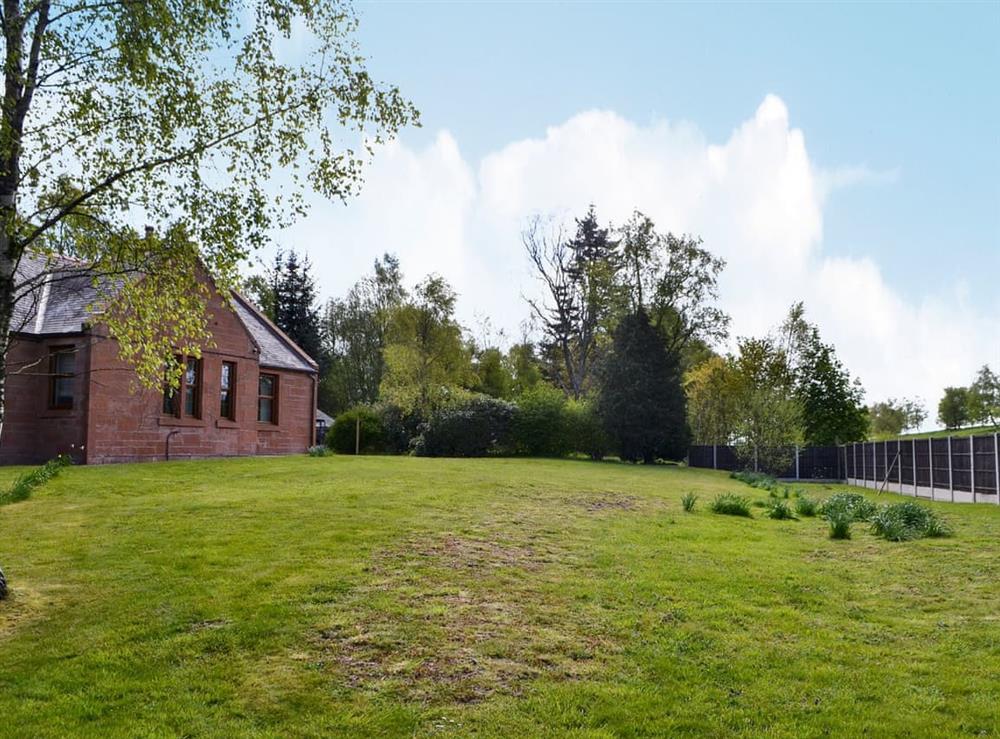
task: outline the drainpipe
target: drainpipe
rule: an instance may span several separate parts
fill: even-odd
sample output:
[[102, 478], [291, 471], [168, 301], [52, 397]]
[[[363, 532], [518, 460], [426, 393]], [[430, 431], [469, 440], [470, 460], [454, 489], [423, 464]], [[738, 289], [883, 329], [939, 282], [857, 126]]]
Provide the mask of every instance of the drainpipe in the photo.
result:
[[172, 437], [176, 434], [180, 433], [181, 429], [172, 429], [167, 435], [165, 442], [165, 461], [170, 461], [170, 442]]

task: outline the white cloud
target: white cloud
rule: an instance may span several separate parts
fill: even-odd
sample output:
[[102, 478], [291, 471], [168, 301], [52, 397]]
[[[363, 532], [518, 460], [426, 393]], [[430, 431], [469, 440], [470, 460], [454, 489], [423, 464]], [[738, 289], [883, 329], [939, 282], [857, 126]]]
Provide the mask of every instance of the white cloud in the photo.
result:
[[803, 132], [790, 126], [787, 107], [771, 94], [722, 144], [713, 144], [692, 124], [660, 121], [642, 127], [610, 111], [587, 111], [545, 131], [544, 137], [514, 142], [483, 158], [477, 169], [464, 160], [452, 135], [442, 131], [429, 146], [415, 151], [397, 142], [378, 152], [361, 195], [344, 208], [323, 204], [289, 234], [292, 243], [310, 253], [327, 294], [342, 294], [382, 251], [397, 252], [411, 281], [433, 270], [446, 276], [459, 290], [462, 318], [488, 314], [495, 324], [513, 331], [528, 312], [519, 295], [535, 290], [518, 235], [531, 214], [556, 214], [568, 220], [595, 202], [600, 219], [622, 222], [636, 207], [651, 216], [662, 229], [701, 235], [709, 248], [729, 262], [721, 283], [722, 304], [732, 315], [735, 335], [758, 334], [777, 324], [792, 301], [805, 300], [809, 314], [854, 373], [861, 376], [872, 400], [894, 395], [920, 395], [932, 406], [944, 385], [966, 382], [977, 365], [991, 358], [976, 348], [987, 346], [990, 326], [963, 299], [959, 285], [910, 303], [892, 290], [873, 260], [831, 256], [823, 247], [823, 206], [831, 190], [863, 183], [892, 184], [899, 171], [877, 172], [863, 166], [822, 171], [810, 161]]

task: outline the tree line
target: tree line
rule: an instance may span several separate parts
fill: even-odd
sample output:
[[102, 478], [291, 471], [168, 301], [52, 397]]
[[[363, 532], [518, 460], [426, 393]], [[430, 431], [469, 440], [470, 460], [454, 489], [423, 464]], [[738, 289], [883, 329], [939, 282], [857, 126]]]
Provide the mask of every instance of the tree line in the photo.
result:
[[789, 445], [846, 443], [867, 438], [872, 424], [859, 379], [852, 377], [815, 325], [807, 321], [803, 304], [793, 305], [783, 323], [764, 337], [738, 337], [734, 353], [720, 353], [716, 348], [729, 337], [730, 317], [717, 306], [718, 280], [726, 262], [711, 253], [698, 237], [662, 232], [648, 216], [638, 212], [622, 225], [602, 224], [593, 205], [568, 229], [548, 218], [533, 218], [522, 232], [523, 251], [540, 285], [539, 297], [526, 300], [532, 330], [512, 343], [499, 336], [475, 336], [455, 318], [457, 294], [442, 276], [430, 275], [411, 286], [397, 257], [385, 253], [345, 295], [319, 306], [310, 263], [294, 251], [279, 253], [264, 274], [247, 279], [244, 289], [251, 298], [320, 364], [319, 404], [328, 413], [362, 422], [377, 451], [440, 453], [582, 453], [644, 462], [683, 458], [690, 443], [732, 443], [743, 455], [781, 455]]

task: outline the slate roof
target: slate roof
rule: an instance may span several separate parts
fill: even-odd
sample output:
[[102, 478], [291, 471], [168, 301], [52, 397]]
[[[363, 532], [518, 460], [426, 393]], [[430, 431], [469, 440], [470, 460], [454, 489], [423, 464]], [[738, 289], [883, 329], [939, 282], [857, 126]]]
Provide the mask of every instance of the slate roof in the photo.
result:
[[[82, 333], [85, 324], [90, 321], [98, 294], [92, 273], [77, 261], [65, 257], [25, 254], [16, 270], [15, 302], [11, 332], [35, 335], [67, 334]], [[260, 350], [259, 363], [264, 366], [313, 372], [317, 370], [317, 364], [276, 326], [262, 314], [246, 299], [234, 291], [232, 304], [236, 314]]]
[[38, 335], [53, 334], [80, 333], [90, 314], [88, 307], [98, 298], [93, 275], [78, 262], [68, 257], [27, 254], [22, 257], [15, 272], [15, 301], [11, 331]]
[[264, 366], [316, 372], [317, 364], [285, 334], [266, 317], [255, 308], [252, 303], [238, 293], [233, 292], [233, 305], [237, 315], [248, 331], [260, 350], [259, 363]]

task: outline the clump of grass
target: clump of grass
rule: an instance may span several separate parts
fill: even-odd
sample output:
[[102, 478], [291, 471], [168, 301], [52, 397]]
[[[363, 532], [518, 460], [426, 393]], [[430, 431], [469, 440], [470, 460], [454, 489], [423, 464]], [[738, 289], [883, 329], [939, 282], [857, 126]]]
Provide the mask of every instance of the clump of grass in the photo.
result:
[[41, 466], [29, 472], [21, 474], [6, 491], [0, 494], [0, 505], [26, 500], [34, 489], [55, 477], [63, 467], [70, 465], [72, 461], [68, 456], [60, 455]]
[[309, 448], [308, 451], [309, 456], [314, 457], [323, 457], [327, 456], [332, 453], [328, 447], [321, 445], [317, 445]]
[[950, 531], [944, 523], [932, 510], [912, 501], [887, 505], [877, 511], [871, 518], [871, 529], [873, 534], [890, 541], [906, 541], [927, 537], [941, 537], [950, 535]]
[[817, 514], [818, 506], [815, 500], [805, 497], [797, 497], [795, 505], [795, 510], [799, 515], [807, 517], [813, 517]]
[[693, 512], [698, 498], [699, 497], [692, 492], [688, 492], [681, 499], [683, 510], [686, 512]]
[[711, 504], [710, 509], [717, 514], [751, 517], [751, 504], [749, 499], [732, 493], [725, 493], [717, 496]]
[[779, 487], [774, 477], [761, 472], [743, 471], [732, 472], [730, 477], [758, 489], [773, 491]]
[[777, 520], [791, 520], [795, 518], [790, 506], [785, 500], [781, 499], [773, 502], [768, 509], [768, 517]]
[[836, 510], [826, 516], [830, 526], [830, 539], [851, 539], [851, 527], [852, 519], [848, 513], [842, 510]]
[[867, 521], [877, 512], [877, 505], [860, 494], [852, 493], [837, 493], [826, 499], [821, 505], [819, 510], [822, 515], [828, 519], [833, 516], [846, 517], [850, 522]]

